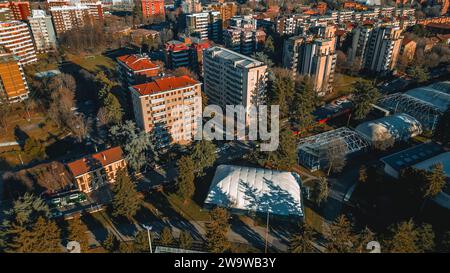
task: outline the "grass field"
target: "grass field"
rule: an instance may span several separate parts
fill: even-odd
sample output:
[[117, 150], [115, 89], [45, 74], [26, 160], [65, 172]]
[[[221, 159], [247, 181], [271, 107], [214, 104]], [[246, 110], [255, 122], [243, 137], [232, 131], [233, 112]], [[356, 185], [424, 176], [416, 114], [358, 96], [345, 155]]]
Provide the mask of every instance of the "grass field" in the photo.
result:
[[187, 220], [200, 221], [209, 221], [210, 217], [208, 211], [204, 210], [202, 210], [200, 206], [199, 206], [192, 200], [189, 202], [185, 204], [182, 199], [175, 194], [176, 193], [173, 193], [169, 194], [165, 194], [165, 196], [170, 204], [171, 204], [172, 208], [176, 211]]
[[67, 53], [67, 60], [72, 62], [78, 65], [84, 69], [92, 73], [96, 73], [105, 70], [105, 69], [110, 70], [114, 70], [115, 68], [115, 62], [111, 59], [102, 55], [92, 55], [80, 56], [74, 55], [69, 53], [68, 55]]
[[356, 81], [360, 79], [359, 77], [355, 77], [343, 74], [336, 73], [334, 77], [334, 91], [326, 96], [325, 97], [325, 101], [331, 101], [337, 98], [351, 93], [352, 87], [352, 86]]

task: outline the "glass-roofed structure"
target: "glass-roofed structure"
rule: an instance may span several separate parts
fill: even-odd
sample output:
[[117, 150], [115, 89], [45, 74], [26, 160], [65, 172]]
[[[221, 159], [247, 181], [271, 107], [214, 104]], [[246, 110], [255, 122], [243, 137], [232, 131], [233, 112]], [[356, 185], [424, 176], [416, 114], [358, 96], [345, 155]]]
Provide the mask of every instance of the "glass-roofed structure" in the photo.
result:
[[365, 150], [369, 147], [369, 143], [360, 135], [354, 131], [346, 127], [342, 127], [335, 130], [328, 131], [320, 134], [301, 139], [298, 148], [298, 156], [299, 164], [313, 171], [324, 168], [327, 161], [327, 155], [331, 153], [343, 153], [347, 156]]
[[417, 119], [422, 125], [423, 129], [434, 130], [440, 117], [450, 104], [450, 82], [446, 81], [442, 82], [439, 82], [423, 87], [413, 89], [403, 94], [401, 93], [397, 93], [384, 97], [378, 101], [377, 105], [378, 105], [394, 113], [405, 113]]

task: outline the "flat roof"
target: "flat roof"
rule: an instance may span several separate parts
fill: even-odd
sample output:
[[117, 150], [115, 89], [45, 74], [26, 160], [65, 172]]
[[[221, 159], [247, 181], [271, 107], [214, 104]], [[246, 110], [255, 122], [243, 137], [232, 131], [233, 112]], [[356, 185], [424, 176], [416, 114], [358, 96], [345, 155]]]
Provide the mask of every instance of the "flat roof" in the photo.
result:
[[301, 195], [300, 176], [293, 172], [286, 172], [260, 168], [231, 165], [218, 165], [206, 199], [205, 204], [215, 205], [234, 209], [251, 211], [265, 213], [268, 211], [273, 214], [288, 216], [298, 216], [302, 217], [304, 214]]
[[428, 159], [443, 152], [443, 148], [438, 144], [433, 142], [429, 142], [414, 146], [396, 153], [389, 155], [385, 157], [381, 158], [381, 161], [386, 164], [393, 168], [394, 170], [399, 171], [407, 167], [413, 166], [413, 165]]
[[209, 53], [214, 57], [217, 57], [235, 62], [237, 66], [241, 66], [247, 68], [257, 67], [266, 65], [262, 62], [257, 60], [236, 52], [222, 47], [215, 46], [210, 48], [205, 51]]
[[439, 164], [439, 163], [443, 165], [445, 175], [450, 178], [450, 152], [444, 152], [427, 159], [416, 164], [413, 167], [417, 169], [423, 169], [421, 170], [431, 171], [434, 165]]

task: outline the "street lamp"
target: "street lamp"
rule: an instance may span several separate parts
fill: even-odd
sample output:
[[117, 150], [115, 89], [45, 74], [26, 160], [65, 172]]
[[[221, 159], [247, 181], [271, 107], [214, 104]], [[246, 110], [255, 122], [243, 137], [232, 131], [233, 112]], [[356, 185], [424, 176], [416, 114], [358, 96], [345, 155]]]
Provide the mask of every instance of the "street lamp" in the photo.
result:
[[148, 226], [144, 224], [141, 226], [147, 230], [148, 236], [149, 245], [150, 253], [153, 253], [152, 250], [151, 238], [150, 231], [152, 230], [152, 226]]

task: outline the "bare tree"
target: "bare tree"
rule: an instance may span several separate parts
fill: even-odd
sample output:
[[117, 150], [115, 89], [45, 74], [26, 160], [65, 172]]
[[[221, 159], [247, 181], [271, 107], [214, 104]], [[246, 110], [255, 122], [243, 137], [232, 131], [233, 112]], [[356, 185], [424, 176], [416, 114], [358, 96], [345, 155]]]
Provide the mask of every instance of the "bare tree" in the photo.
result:
[[327, 144], [325, 150], [326, 166], [328, 170], [327, 173], [329, 176], [331, 172], [340, 172], [345, 167], [346, 163], [346, 155], [348, 150], [347, 145], [343, 139], [336, 139]]
[[78, 142], [82, 142], [83, 140], [87, 138], [88, 135], [91, 130], [92, 123], [90, 119], [86, 119], [83, 114], [79, 114], [81, 115], [76, 115], [71, 118], [68, 125], [71, 130], [73, 135], [74, 135]]

